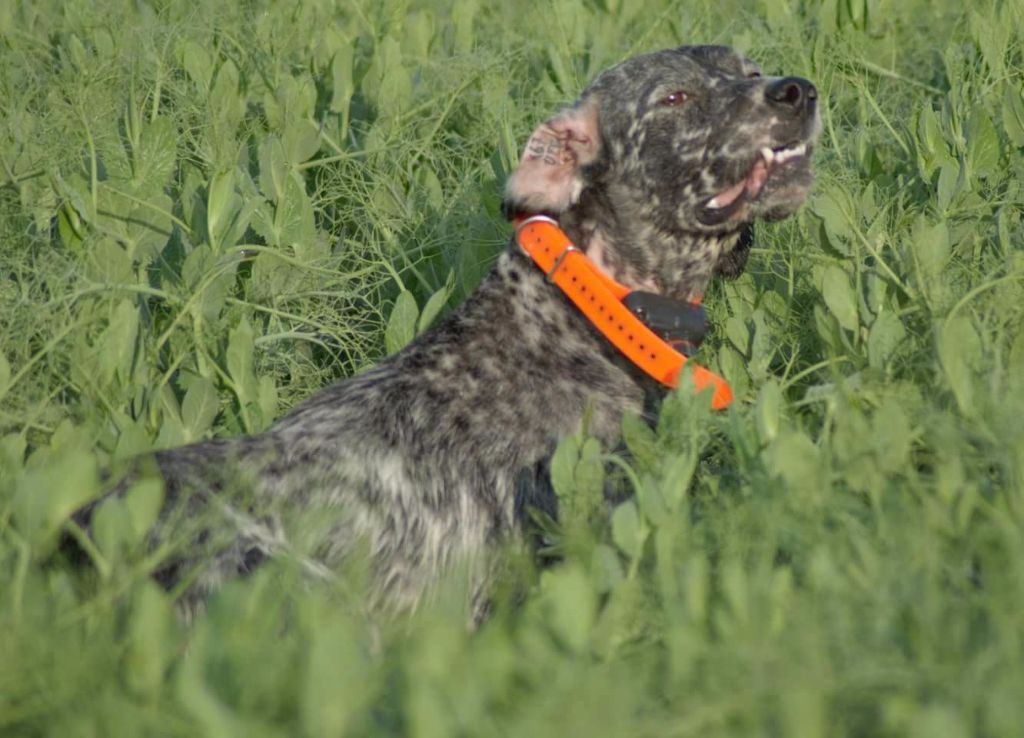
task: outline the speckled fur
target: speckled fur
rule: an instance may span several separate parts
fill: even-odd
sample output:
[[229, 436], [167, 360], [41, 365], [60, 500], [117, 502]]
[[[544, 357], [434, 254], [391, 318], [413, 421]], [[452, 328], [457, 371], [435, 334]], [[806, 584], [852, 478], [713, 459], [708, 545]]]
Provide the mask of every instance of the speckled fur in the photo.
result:
[[[196, 539], [206, 543], [157, 574], [168, 585], [195, 569], [187, 597], [200, 598], [226, 580], [289, 547], [291, 513], [300, 512], [304, 520], [326, 520], [319, 542], [304, 548], [329, 570], [356, 550], [369, 554], [373, 600], [387, 607], [413, 607], [446, 570], [467, 565], [478, 593], [486, 591], [488, 550], [518, 533], [528, 506], [555, 512], [553, 496], [540, 479], [559, 438], [578, 429], [586, 412], [591, 433], [614, 444], [623, 412], [640, 411], [651, 385], [616, 353], [512, 243], [472, 297], [410, 346], [366, 373], [321, 391], [261, 435], [158, 452], [155, 457], [168, 490], [165, 519], [186, 520], [202, 509], [219, 508], [217, 530], [204, 528]], [[620, 281], [684, 299], [703, 293], [714, 270], [733, 276], [743, 270], [753, 218], [783, 218], [799, 207], [811, 180], [805, 168], [766, 186], [763, 196], [720, 225], [702, 225], [694, 215], [701, 202], [746, 176], [760, 147], [814, 139], [817, 113], [792, 114], [766, 101], [765, 89], [776, 80], [755, 77], [753, 64], [723, 47], [684, 47], [628, 60], [601, 75], [571, 108], [537, 130], [508, 186], [507, 211], [544, 211], [557, 216], [570, 236]], [[558, 138], [559, 121], [583, 125], [585, 152]], [[236, 507], [226, 489], [244, 486], [252, 506]], [[658, 103], [675, 90], [686, 90], [688, 102], [678, 107]], [[551, 165], [551, 184], [530, 182]]]

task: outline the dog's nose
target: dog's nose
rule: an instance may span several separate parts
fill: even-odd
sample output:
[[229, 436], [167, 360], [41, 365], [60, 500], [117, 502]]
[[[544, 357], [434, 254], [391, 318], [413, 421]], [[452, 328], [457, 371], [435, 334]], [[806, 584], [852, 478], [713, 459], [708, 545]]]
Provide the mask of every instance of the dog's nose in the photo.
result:
[[817, 99], [817, 89], [809, 80], [797, 77], [785, 77], [768, 86], [765, 91], [766, 98], [773, 105], [795, 113], [813, 110]]

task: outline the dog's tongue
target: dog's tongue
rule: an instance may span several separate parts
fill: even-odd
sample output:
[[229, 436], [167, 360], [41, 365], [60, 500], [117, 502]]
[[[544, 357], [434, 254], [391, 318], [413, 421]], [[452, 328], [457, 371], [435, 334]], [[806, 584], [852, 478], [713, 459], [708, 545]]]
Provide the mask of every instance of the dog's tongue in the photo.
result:
[[768, 168], [766, 163], [763, 159], [759, 159], [748, 176], [744, 184], [748, 195], [752, 198], [757, 196], [760, 192], [766, 181], [768, 172]]
[[767, 178], [767, 166], [764, 160], [759, 158], [745, 179], [721, 192], [707, 203], [707, 207], [713, 209], [721, 209], [733, 204], [745, 191], [752, 199], [760, 192]]

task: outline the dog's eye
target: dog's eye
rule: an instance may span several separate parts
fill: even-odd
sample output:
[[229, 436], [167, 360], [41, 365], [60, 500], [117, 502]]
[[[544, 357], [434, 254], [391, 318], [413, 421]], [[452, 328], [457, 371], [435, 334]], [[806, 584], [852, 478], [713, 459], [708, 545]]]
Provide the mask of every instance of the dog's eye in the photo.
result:
[[677, 107], [686, 102], [689, 96], [685, 91], [676, 91], [657, 101], [659, 106], [668, 107]]
[[750, 79], [754, 79], [761, 78], [762, 76], [761, 72], [757, 71], [752, 71], [754, 72], [751, 72], [746, 76]]

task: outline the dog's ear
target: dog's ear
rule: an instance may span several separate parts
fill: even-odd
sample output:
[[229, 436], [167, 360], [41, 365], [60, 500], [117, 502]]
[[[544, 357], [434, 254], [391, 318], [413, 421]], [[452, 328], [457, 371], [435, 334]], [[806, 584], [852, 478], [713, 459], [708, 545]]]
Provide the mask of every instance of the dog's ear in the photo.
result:
[[585, 104], [568, 110], [540, 125], [532, 134], [526, 146], [518, 167], [509, 178], [506, 184], [503, 207], [507, 216], [512, 217], [520, 213], [547, 213], [556, 214], [564, 211], [577, 201], [584, 186], [581, 168], [595, 161], [600, 151], [597, 110], [594, 104]]

